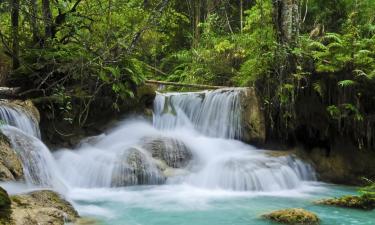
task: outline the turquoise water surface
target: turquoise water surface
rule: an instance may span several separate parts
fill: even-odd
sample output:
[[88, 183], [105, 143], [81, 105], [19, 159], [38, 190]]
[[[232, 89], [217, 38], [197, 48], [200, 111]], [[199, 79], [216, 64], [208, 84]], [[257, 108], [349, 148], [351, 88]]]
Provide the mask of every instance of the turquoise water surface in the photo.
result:
[[241, 192], [235, 192], [219, 190], [205, 190], [183, 185], [174, 185], [135, 187], [116, 189], [81, 189], [71, 192], [70, 196], [81, 215], [97, 219], [101, 225], [270, 225], [275, 223], [264, 220], [259, 216], [273, 210], [288, 208], [303, 208], [315, 213], [320, 217], [322, 225], [375, 225], [375, 211], [367, 211], [315, 205], [313, 201], [318, 199], [356, 193], [354, 188], [343, 187], [317, 183], [307, 183], [297, 190], [267, 193]]

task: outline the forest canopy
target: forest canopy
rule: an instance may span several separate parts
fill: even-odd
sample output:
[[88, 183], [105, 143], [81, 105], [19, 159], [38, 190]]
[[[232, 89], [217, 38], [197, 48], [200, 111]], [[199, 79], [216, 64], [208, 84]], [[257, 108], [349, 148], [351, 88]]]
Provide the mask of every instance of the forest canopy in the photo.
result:
[[[80, 99], [78, 112], [87, 111], [93, 100], [102, 96], [111, 96], [112, 107], [116, 108], [119, 101], [136, 97], [136, 89], [148, 79], [201, 84], [231, 86], [254, 86], [261, 97], [272, 136], [296, 139], [290, 130], [300, 130], [319, 141], [324, 141], [330, 136], [350, 136], [359, 148], [375, 147], [375, 140], [372, 128], [375, 123], [374, 89], [375, 73], [375, 0], [365, 0], [183, 0], [1, 0], [0, 5], [0, 74], [8, 86], [22, 86], [24, 98], [51, 97], [59, 99], [59, 105], [68, 121], [83, 124], [85, 120], [72, 111], [71, 99]], [[312, 113], [319, 119], [308, 124], [300, 123], [309, 119]], [[303, 103], [315, 106], [313, 111]]]

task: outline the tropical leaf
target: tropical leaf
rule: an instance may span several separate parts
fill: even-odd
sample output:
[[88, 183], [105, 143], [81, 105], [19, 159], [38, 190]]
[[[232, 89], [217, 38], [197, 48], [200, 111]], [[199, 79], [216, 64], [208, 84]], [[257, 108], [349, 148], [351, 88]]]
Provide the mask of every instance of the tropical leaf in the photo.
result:
[[352, 86], [356, 84], [356, 82], [352, 80], [343, 80], [338, 82], [338, 86], [343, 87], [347, 87]]

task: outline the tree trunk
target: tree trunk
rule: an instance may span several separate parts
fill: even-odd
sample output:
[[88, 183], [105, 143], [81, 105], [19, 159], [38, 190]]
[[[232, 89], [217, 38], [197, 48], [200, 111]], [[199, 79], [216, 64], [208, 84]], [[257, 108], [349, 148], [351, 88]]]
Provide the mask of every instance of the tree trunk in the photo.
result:
[[46, 39], [51, 38], [53, 35], [53, 27], [52, 14], [50, 6], [50, 1], [48, 0], [42, 0], [43, 18], [45, 26], [45, 35]]
[[299, 11], [299, 0], [273, 0], [274, 8], [274, 21], [278, 37], [280, 43], [284, 45], [294, 46], [297, 42], [299, 33], [299, 25], [300, 20]]
[[30, 0], [30, 4], [29, 8], [30, 14], [30, 23], [32, 31], [33, 37], [33, 44], [36, 44], [40, 42], [40, 38], [38, 26], [37, 21], [38, 9], [37, 0]]
[[242, 34], [243, 28], [243, 0], [240, 0], [240, 30]]
[[200, 31], [199, 27], [201, 12], [201, 0], [196, 0], [194, 1], [193, 10], [194, 13], [193, 18], [193, 48], [196, 48], [198, 45], [200, 37]]
[[11, 0], [11, 10], [12, 38], [12, 66], [13, 70], [18, 69], [20, 64], [19, 59], [19, 6], [20, 8], [19, 0]]

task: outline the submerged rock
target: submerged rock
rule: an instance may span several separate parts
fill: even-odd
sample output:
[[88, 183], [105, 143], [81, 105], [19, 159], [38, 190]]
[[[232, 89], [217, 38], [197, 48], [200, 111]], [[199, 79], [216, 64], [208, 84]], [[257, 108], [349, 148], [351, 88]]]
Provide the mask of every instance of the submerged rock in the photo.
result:
[[175, 168], [182, 168], [187, 166], [192, 158], [192, 152], [188, 148], [183, 142], [176, 139], [163, 137], [158, 137], [154, 138], [152, 137], [148, 137], [144, 139], [144, 143], [142, 147], [152, 153], [152, 157], [153, 157], [163, 161], [170, 167]]
[[32, 225], [36, 224], [41, 225], [62, 225], [66, 222], [73, 222], [79, 217], [78, 214], [71, 204], [65, 200], [58, 194], [52, 191], [45, 190], [41, 191], [37, 191], [26, 194], [11, 196], [11, 211], [12, 209], [11, 218], [11, 223], [8, 224], [17, 225]]
[[303, 209], [293, 208], [292, 209], [288, 209], [278, 210], [262, 216], [264, 218], [280, 223], [294, 225], [315, 225], [319, 224], [319, 220], [318, 216], [313, 213]]
[[375, 198], [368, 196], [365, 195], [361, 196], [344, 196], [339, 198], [327, 199], [320, 200], [315, 202], [317, 204], [333, 206], [351, 208], [366, 210], [371, 210], [375, 209]]
[[0, 181], [13, 181], [22, 179], [24, 177], [22, 163], [17, 153], [12, 149], [9, 141], [7, 137], [1, 133], [0, 134]]

